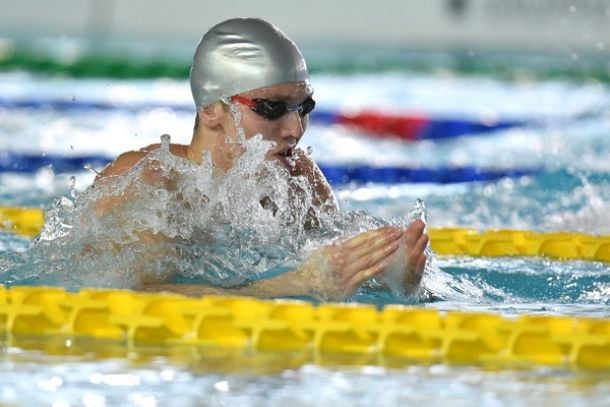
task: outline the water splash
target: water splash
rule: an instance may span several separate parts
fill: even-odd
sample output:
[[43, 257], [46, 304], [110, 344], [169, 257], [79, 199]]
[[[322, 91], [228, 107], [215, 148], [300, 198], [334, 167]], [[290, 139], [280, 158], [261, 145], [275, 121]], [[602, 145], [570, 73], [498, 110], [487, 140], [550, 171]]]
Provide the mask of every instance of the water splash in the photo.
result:
[[[244, 152], [227, 173], [216, 170], [207, 152], [202, 164], [196, 164], [170, 153], [170, 135], [163, 135], [160, 147], [151, 152], [122, 177], [104, 177], [79, 195], [74, 191], [75, 179], [71, 179], [70, 196], [59, 198], [47, 212], [45, 226], [29, 251], [22, 256], [9, 259], [10, 276], [4, 279], [6, 283], [31, 282], [62, 285], [71, 288], [88, 286], [134, 288], [143, 281], [167, 281], [200, 283], [224, 287], [234, 287], [296, 268], [311, 251], [338, 239], [346, 239], [361, 232], [390, 224], [403, 228], [418, 218], [427, 223], [428, 213], [423, 200], [418, 200], [406, 217], [383, 219], [366, 212], [318, 213], [318, 226], [309, 230], [306, 226], [311, 215], [314, 188], [305, 177], [292, 177], [285, 167], [264, 158], [274, 144], [257, 135], [244, 141]], [[428, 259], [421, 296], [459, 299], [484, 297], [483, 289], [469, 281], [453, 278], [436, 266], [434, 255], [428, 246], [426, 252]], [[362, 289], [363, 291], [379, 285], [389, 289], [395, 299], [402, 301], [415, 298], [401, 288], [405, 261], [405, 240], [386, 274]], [[8, 264], [0, 264], [4, 271]]]
[[245, 131], [241, 125], [241, 113], [236, 105], [228, 99], [224, 99], [223, 103], [228, 106], [237, 134], [239, 142], [243, 145], [246, 141]]
[[99, 173], [96, 169], [95, 170], [91, 164], [85, 164], [83, 167], [83, 168], [96, 176], [100, 174]]
[[417, 198], [416, 203], [413, 208], [409, 214], [409, 218], [412, 220], [420, 219], [425, 224], [427, 224], [428, 212], [425, 206], [424, 202], [421, 198]]
[[[183, 278], [225, 286], [241, 285], [266, 274], [293, 268], [301, 259], [301, 249], [309, 238], [304, 227], [312, 204], [312, 187], [304, 177], [291, 177], [286, 169], [275, 162], [265, 160], [265, 154], [274, 146], [259, 135], [244, 141], [245, 153], [237, 159], [234, 167], [225, 174], [214, 169], [208, 155], [201, 166], [171, 154], [169, 150], [170, 138], [164, 134], [159, 149], [152, 152], [124, 176], [104, 178], [77, 196], [74, 190], [75, 179], [71, 179], [71, 194], [55, 201], [46, 214], [45, 226], [26, 255], [22, 278], [27, 279], [54, 274], [53, 282], [60, 273], [62, 284], [68, 278], [70, 284], [133, 286], [140, 278], [137, 274], [146, 269], [146, 279]], [[58, 259], [56, 267], [36, 259]]]
[[555, 229], [572, 230], [595, 234], [595, 233], [606, 234], [610, 228], [610, 222], [607, 215], [610, 210], [610, 204], [604, 195], [603, 191], [610, 191], [610, 181], [601, 181], [598, 185], [594, 185], [590, 180], [588, 175], [582, 171], [572, 169], [567, 172], [578, 179], [582, 186], [576, 188], [569, 199], [564, 197], [565, 206], [573, 205], [577, 202], [582, 202], [579, 209], [575, 211], [571, 208], [549, 216], [546, 222], [550, 227]]

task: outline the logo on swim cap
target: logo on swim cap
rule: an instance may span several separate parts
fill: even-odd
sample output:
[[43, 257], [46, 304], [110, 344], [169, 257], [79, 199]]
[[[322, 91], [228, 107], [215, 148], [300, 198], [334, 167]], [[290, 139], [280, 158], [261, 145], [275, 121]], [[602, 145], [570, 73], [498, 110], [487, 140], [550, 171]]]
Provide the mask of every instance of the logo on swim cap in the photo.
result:
[[222, 99], [250, 90], [290, 82], [310, 82], [305, 60], [296, 45], [278, 29], [264, 20], [252, 18], [238, 18], [225, 21], [211, 28], [201, 39], [194, 55], [190, 75], [190, 84], [196, 108], [204, 107]]

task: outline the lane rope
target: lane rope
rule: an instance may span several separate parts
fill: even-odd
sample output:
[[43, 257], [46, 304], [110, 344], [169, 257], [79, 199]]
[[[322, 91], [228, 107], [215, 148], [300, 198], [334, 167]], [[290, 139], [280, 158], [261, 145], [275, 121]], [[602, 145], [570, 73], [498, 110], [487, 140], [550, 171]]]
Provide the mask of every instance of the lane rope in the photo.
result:
[[326, 303], [315, 306], [306, 302], [282, 300], [269, 301], [251, 298], [206, 296], [197, 298], [161, 293], [138, 293], [133, 291], [84, 288], [75, 293], [58, 288], [37, 286], [20, 286], [7, 289], [0, 285], [0, 334], [11, 337], [13, 343], [19, 343], [19, 338], [39, 335], [69, 338], [89, 337], [120, 341], [128, 346], [136, 344], [187, 345], [204, 346], [255, 352], [304, 352], [313, 355], [314, 360], [324, 363], [326, 358], [341, 355], [350, 358], [351, 364], [390, 364], [395, 367], [413, 364], [435, 364], [492, 366], [496, 368], [518, 368], [540, 366], [574, 369], [610, 369], [610, 319], [525, 314], [510, 318], [491, 313], [453, 311], [442, 313], [434, 309], [391, 305], [379, 310], [371, 305]]
[[[432, 228], [428, 230], [432, 249], [439, 255], [466, 255], [475, 257], [532, 256], [548, 257], [563, 260], [583, 260], [610, 263], [610, 235], [594, 235], [572, 232], [539, 232], [523, 230], [491, 230], [481, 231], [465, 228]], [[43, 224], [43, 210], [34, 208], [0, 207], [0, 229], [27, 237], [33, 237], [39, 232]]]
[[[547, 80], [552, 79], [568, 79], [572, 81], [589, 81], [593, 79], [606, 83], [610, 82], [610, 74], [606, 66], [606, 59], [599, 53], [588, 55], [587, 63], [573, 64], [561, 55], [548, 55], [508, 54], [514, 64], [506, 64], [507, 54], [503, 52], [478, 51], [475, 57], [458, 52], [445, 54], [440, 60], [437, 53], [428, 53], [417, 51], [384, 49], [383, 47], [374, 49], [349, 49], [335, 47], [324, 49], [316, 48], [305, 50], [311, 74], [328, 73], [346, 75], [364, 73], [397, 72], [430, 74], [430, 72], [456, 73], [464, 75], [491, 75], [509, 80], [520, 80], [525, 72], [533, 77]], [[191, 49], [182, 57], [168, 55], [162, 52], [157, 55], [148, 56], [136, 55], [130, 50], [122, 50], [114, 52], [95, 52], [95, 50], [85, 50], [74, 58], [64, 59], [61, 54], [43, 53], [35, 47], [17, 43], [7, 39], [7, 51], [0, 55], [0, 68], [4, 70], [24, 70], [52, 75], [56, 74], [67, 75], [81, 78], [87, 77], [123, 78], [127, 79], [163, 77], [181, 79], [188, 78], [191, 60]], [[370, 57], [361, 58], [364, 52]], [[137, 44], [132, 44], [133, 49], [137, 49]], [[515, 66], [521, 67], [516, 71]]]
[[[353, 127], [373, 137], [393, 136], [403, 140], [412, 141], [430, 139], [442, 139], [493, 132], [526, 125], [526, 121], [490, 121], [470, 119], [433, 117], [410, 113], [398, 114], [391, 114], [363, 109], [358, 111], [328, 111], [318, 108], [310, 114], [310, 123], [330, 125], [336, 124]], [[175, 104], [156, 102], [141, 102], [117, 103], [102, 101], [88, 101], [68, 99], [50, 99], [0, 98], [0, 108], [11, 109], [22, 109], [51, 110], [62, 112], [99, 110], [104, 111], [124, 111], [132, 113], [155, 109], [166, 109], [178, 113], [196, 113], [191, 103], [185, 104]]]
[[469, 182], [493, 181], [505, 178], [518, 178], [538, 174], [543, 170], [536, 168], [487, 169], [469, 166], [455, 167], [421, 168], [410, 168], [386, 166], [350, 165], [327, 165], [320, 162], [319, 167], [331, 185], [344, 185], [352, 183], [364, 184], [369, 183], [391, 184], [410, 183], [424, 183], [447, 184]]
[[[488, 169], [470, 166], [454, 167], [422, 168], [414, 168], [390, 166], [374, 166], [359, 164], [345, 164], [341, 165], [320, 163], [320, 168], [332, 185], [377, 183], [391, 184], [400, 183], [439, 183], [443, 184], [469, 182], [492, 181], [504, 178], [516, 178], [541, 172], [541, 168], [526, 168]], [[49, 167], [56, 173], [82, 172], [86, 167], [101, 169], [113, 159], [109, 157], [100, 155], [66, 156], [57, 154], [40, 154], [9, 151], [0, 151], [0, 173], [17, 173], [32, 174]]]

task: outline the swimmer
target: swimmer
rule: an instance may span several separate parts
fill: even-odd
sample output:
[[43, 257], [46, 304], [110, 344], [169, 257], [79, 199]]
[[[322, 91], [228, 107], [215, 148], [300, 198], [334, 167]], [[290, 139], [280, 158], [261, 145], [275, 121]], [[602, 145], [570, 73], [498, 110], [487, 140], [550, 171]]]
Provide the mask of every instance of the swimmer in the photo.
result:
[[[304, 176], [312, 187], [312, 214], [338, 212], [336, 200], [326, 179], [314, 161], [297, 147], [307, 127], [308, 115], [316, 106], [305, 60], [296, 45], [274, 26], [260, 19], [247, 18], [227, 20], [211, 28], [202, 38], [195, 52], [190, 74], [190, 85], [197, 111], [192, 139], [189, 145], [169, 144], [171, 154], [197, 164], [211, 159], [215, 171], [229, 171], [244, 150], [241, 138], [248, 139], [258, 134], [275, 144], [264, 158], [283, 165], [293, 177]], [[192, 295], [214, 294], [247, 295], [262, 297], [309, 296], [324, 300], [342, 300], [350, 296], [363, 284], [387, 270], [395, 258], [403, 259], [400, 268], [402, 290], [407, 294], [417, 292], [427, 260], [424, 251], [428, 242], [424, 222], [417, 220], [404, 230], [389, 226], [361, 233], [347, 240], [334, 242], [315, 251], [294, 270], [235, 288], [223, 288], [191, 284], [176, 284], [143, 278], [138, 288], [148, 291], [169, 291]], [[121, 154], [97, 176], [95, 183], [102, 183], [125, 174], [151, 152], [159, 148], [158, 143], [139, 150]], [[120, 207], [122, 197], [104, 197], [96, 203], [95, 211], [99, 217], [111, 209]], [[140, 235], [141, 241], [153, 241], [155, 237]], [[154, 177], [154, 171], [144, 171], [142, 177]], [[172, 179], [165, 181], [164, 187], [171, 188]], [[237, 109], [240, 120], [236, 121], [233, 109]], [[315, 215], [307, 220], [315, 225]]]

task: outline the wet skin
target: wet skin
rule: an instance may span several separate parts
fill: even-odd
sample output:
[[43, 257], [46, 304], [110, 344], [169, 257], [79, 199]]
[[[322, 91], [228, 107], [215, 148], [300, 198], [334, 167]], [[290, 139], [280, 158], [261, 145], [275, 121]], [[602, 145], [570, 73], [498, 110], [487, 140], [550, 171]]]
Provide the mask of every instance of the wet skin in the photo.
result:
[[[139, 288], [148, 291], [171, 291], [191, 295], [201, 295], [207, 293], [267, 297], [308, 295], [323, 300], [343, 300], [353, 293], [365, 282], [386, 270], [399, 249], [404, 250], [405, 263], [402, 267], [402, 286], [406, 294], [415, 292], [419, 286], [425, 267], [426, 259], [424, 251], [428, 241], [423, 222], [415, 221], [404, 230], [394, 227], [386, 227], [361, 233], [355, 237], [323, 247], [312, 253], [299, 268], [276, 277], [257, 281], [247, 286], [233, 289], [223, 289], [198, 285], [169, 284], [162, 281], [148, 281], [143, 277]], [[315, 163], [297, 147], [307, 127], [308, 116], [301, 117], [298, 112], [289, 112], [276, 120], [269, 120], [259, 115], [243, 104], [236, 103], [232, 105], [239, 113], [239, 124], [246, 139], [261, 134], [276, 145], [266, 154], [266, 159], [275, 160], [287, 168], [292, 176], [305, 176], [313, 187], [313, 205], [322, 211], [337, 211], [338, 207], [331, 188]], [[209, 151], [214, 165], [219, 171], [228, 171], [244, 151], [233, 116], [225, 103], [218, 102], [198, 110], [197, 122], [190, 145], [171, 144], [170, 150], [173, 154], [196, 163], [203, 162], [203, 151]], [[241, 93], [249, 99], [261, 98], [277, 101], [285, 101], [292, 105], [298, 104], [311, 96], [311, 89], [303, 83], [287, 83]], [[107, 177], [121, 176], [159, 145], [151, 145], [141, 150], [124, 153], [102, 171], [95, 182], [103, 182]], [[121, 201], [115, 197], [98, 201], [95, 211], [100, 217], [107, 209], [119, 207]], [[155, 241], [149, 236], [143, 236], [143, 242]], [[167, 180], [166, 184], [171, 185], [173, 180]], [[143, 177], [147, 177], [145, 168]]]

